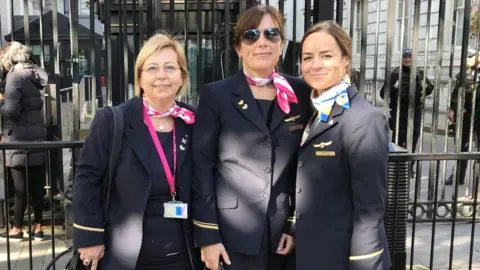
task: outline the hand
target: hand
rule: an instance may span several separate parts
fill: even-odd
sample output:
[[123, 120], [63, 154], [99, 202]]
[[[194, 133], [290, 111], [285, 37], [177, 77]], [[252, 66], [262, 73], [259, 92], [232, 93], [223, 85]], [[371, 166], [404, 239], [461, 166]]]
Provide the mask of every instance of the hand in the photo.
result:
[[5, 96], [4, 95], [0, 93], [0, 100], [4, 100], [5, 98]]
[[399, 81], [397, 80], [394, 85], [394, 86], [397, 90], [399, 86]]
[[455, 117], [455, 113], [453, 109], [450, 108], [449, 110], [448, 117], [451, 122], [454, 122]]
[[218, 270], [218, 268], [220, 261], [220, 256], [221, 256], [224, 262], [229, 265], [231, 264], [229, 257], [222, 243], [218, 243], [212, 245], [206, 246], [201, 248], [201, 259], [205, 264], [206, 268], [213, 270]]
[[104, 254], [105, 246], [103, 245], [97, 245], [99, 246], [94, 246], [83, 248], [79, 248], [78, 251], [80, 254], [80, 258], [83, 262], [85, 266], [87, 266], [91, 265], [91, 270], [97, 270], [98, 268], [98, 264], [101, 258], [103, 258]]
[[291, 236], [284, 233], [282, 235], [277, 248], [277, 254], [283, 255], [287, 255], [291, 253], [293, 250], [295, 246], [295, 238]]

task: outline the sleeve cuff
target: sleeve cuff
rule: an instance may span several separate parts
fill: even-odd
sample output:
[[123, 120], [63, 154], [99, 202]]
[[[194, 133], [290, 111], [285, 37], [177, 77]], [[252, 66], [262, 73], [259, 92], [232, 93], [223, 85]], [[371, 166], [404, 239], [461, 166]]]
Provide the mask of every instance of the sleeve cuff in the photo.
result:
[[79, 225], [74, 223], [74, 244], [75, 248], [81, 248], [93, 246], [104, 245], [105, 243], [105, 235], [104, 228], [97, 228]]
[[219, 231], [219, 227], [218, 224], [213, 223], [209, 223], [193, 219], [194, 230], [195, 240], [195, 247], [202, 247], [211, 245], [219, 243], [221, 243], [221, 239]]
[[383, 247], [381, 250], [368, 254], [362, 255], [350, 256], [349, 259], [350, 261], [354, 261], [365, 260], [380, 256], [384, 251]]
[[289, 218], [288, 216], [286, 223], [285, 223], [283, 232], [286, 234], [291, 235], [289, 236], [295, 237], [295, 223], [296, 221], [295, 216], [290, 216]]

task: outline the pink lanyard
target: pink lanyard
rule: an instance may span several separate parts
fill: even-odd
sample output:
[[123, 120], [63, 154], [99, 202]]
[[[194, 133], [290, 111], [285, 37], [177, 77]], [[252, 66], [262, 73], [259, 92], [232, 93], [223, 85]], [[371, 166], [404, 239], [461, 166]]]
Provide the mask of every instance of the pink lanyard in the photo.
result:
[[173, 174], [169, 165], [164, 152], [154, 128], [151, 120], [149, 116], [145, 107], [144, 108], [143, 112], [144, 116], [144, 120], [148, 127], [149, 131], [154, 143], [163, 166], [172, 197], [174, 202], [176, 194], [175, 187], [175, 180], [174, 176], [176, 169], [176, 143], [175, 128], [173, 125], [173, 155], [174, 163]]

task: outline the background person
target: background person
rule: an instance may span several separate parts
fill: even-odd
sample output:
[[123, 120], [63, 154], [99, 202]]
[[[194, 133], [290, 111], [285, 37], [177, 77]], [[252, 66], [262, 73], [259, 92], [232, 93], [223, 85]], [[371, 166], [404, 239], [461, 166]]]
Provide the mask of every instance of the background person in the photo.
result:
[[[390, 101], [389, 105], [390, 111], [389, 125], [393, 135], [392, 138], [392, 142], [395, 142], [396, 136], [396, 125], [397, 113], [399, 116], [398, 145], [408, 150], [407, 143], [408, 120], [408, 111], [410, 99], [414, 99], [413, 139], [412, 144], [412, 152], [415, 152], [420, 134], [421, 127], [422, 105], [425, 99], [423, 95], [423, 83], [424, 71], [417, 67], [415, 82], [416, 80], [416, 86], [415, 97], [411, 97], [410, 92], [411, 53], [412, 55], [412, 49], [407, 49], [403, 51], [402, 66], [394, 69], [391, 74], [390, 97]], [[426, 76], [426, 96], [429, 96], [433, 92], [434, 86], [432, 82]], [[380, 94], [381, 98], [384, 98], [384, 96], [386, 85], [383, 85]], [[402, 74], [401, 83], [399, 78], [400, 72], [400, 67], [402, 70]], [[396, 107], [400, 98], [400, 108]], [[401, 89], [401, 96], [399, 96], [399, 89]], [[412, 169], [415, 162], [411, 162]]]
[[[0, 59], [6, 74], [5, 79], [4, 94], [0, 94], [0, 113], [2, 117], [2, 142], [22, 142], [43, 141], [47, 138], [44, 125], [42, 90], [48, 83], [47, 73], [35, 62], [32, 50], [28, 47], [18, 42], [12, 42], [5, 45], [2, 51]], [[31, 197], [31, 202], [34, 212], [33, 227], [28, 229], [29, 234], [32, 230], [34, 240], [42, 240], [44, 236], [42, 230], [42, 219], [45, 190], [44, 189], [46, 178], [45, 164], [46, 160], [45, 150], [28, 150], [28, 162], [25, 150], [5, 150], [7, 172], [13, 181], [14, 193], [14, 222], [9, 234], [10, 241], [23, 241], [23, 235], [22, 230], [27, 203], [27, 180], [29, 189], [28, 193]], [[0, 234], [0, 238], [7, 239], [7, 232]]]

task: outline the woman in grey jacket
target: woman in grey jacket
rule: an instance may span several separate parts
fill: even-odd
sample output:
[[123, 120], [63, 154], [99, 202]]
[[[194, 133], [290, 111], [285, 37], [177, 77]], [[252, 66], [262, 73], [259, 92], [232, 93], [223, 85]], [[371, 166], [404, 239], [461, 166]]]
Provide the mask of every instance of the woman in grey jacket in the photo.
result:
[[[36, 64], [31, 49], [17, 42], [11, 42], [4, 46], [0, 57], [0, 61], [6, 73], [4, 94], [0, 96], [0, 113], [3, 122], [2, 131], [2, 140], [10, 142], [41, 141], [45, 140], [46, 136], [42, 111], [43, 107], [43, 100], [40, 92], [47, 83], [48, 77], [45, 71]], [[28, 229], [33, 231], [33, 237], [37, 240], [43, 239], [43, 233], [41, 229], [42, 214], [45, 179], [45, 164], [46, 156], [44, 150], [29, 150], [27, 155], [24, 150], [7, 150], [5, 161], [12, 178], [15, 192], [14, 199], [14, 223], [12, 228], [9, 232], [10, 241], [23, 241], [23, 233], [21, 229], [23, 224], [24, 215], [27, 205], [26, 189], [27, 175], [28, 169], [28, 181], [29, 193], [32, 199], [31, 203], [34, 209], [34, 218], [33, 227]], [[7, 238], [7, 233], [2, 233], [0, 238]]]

